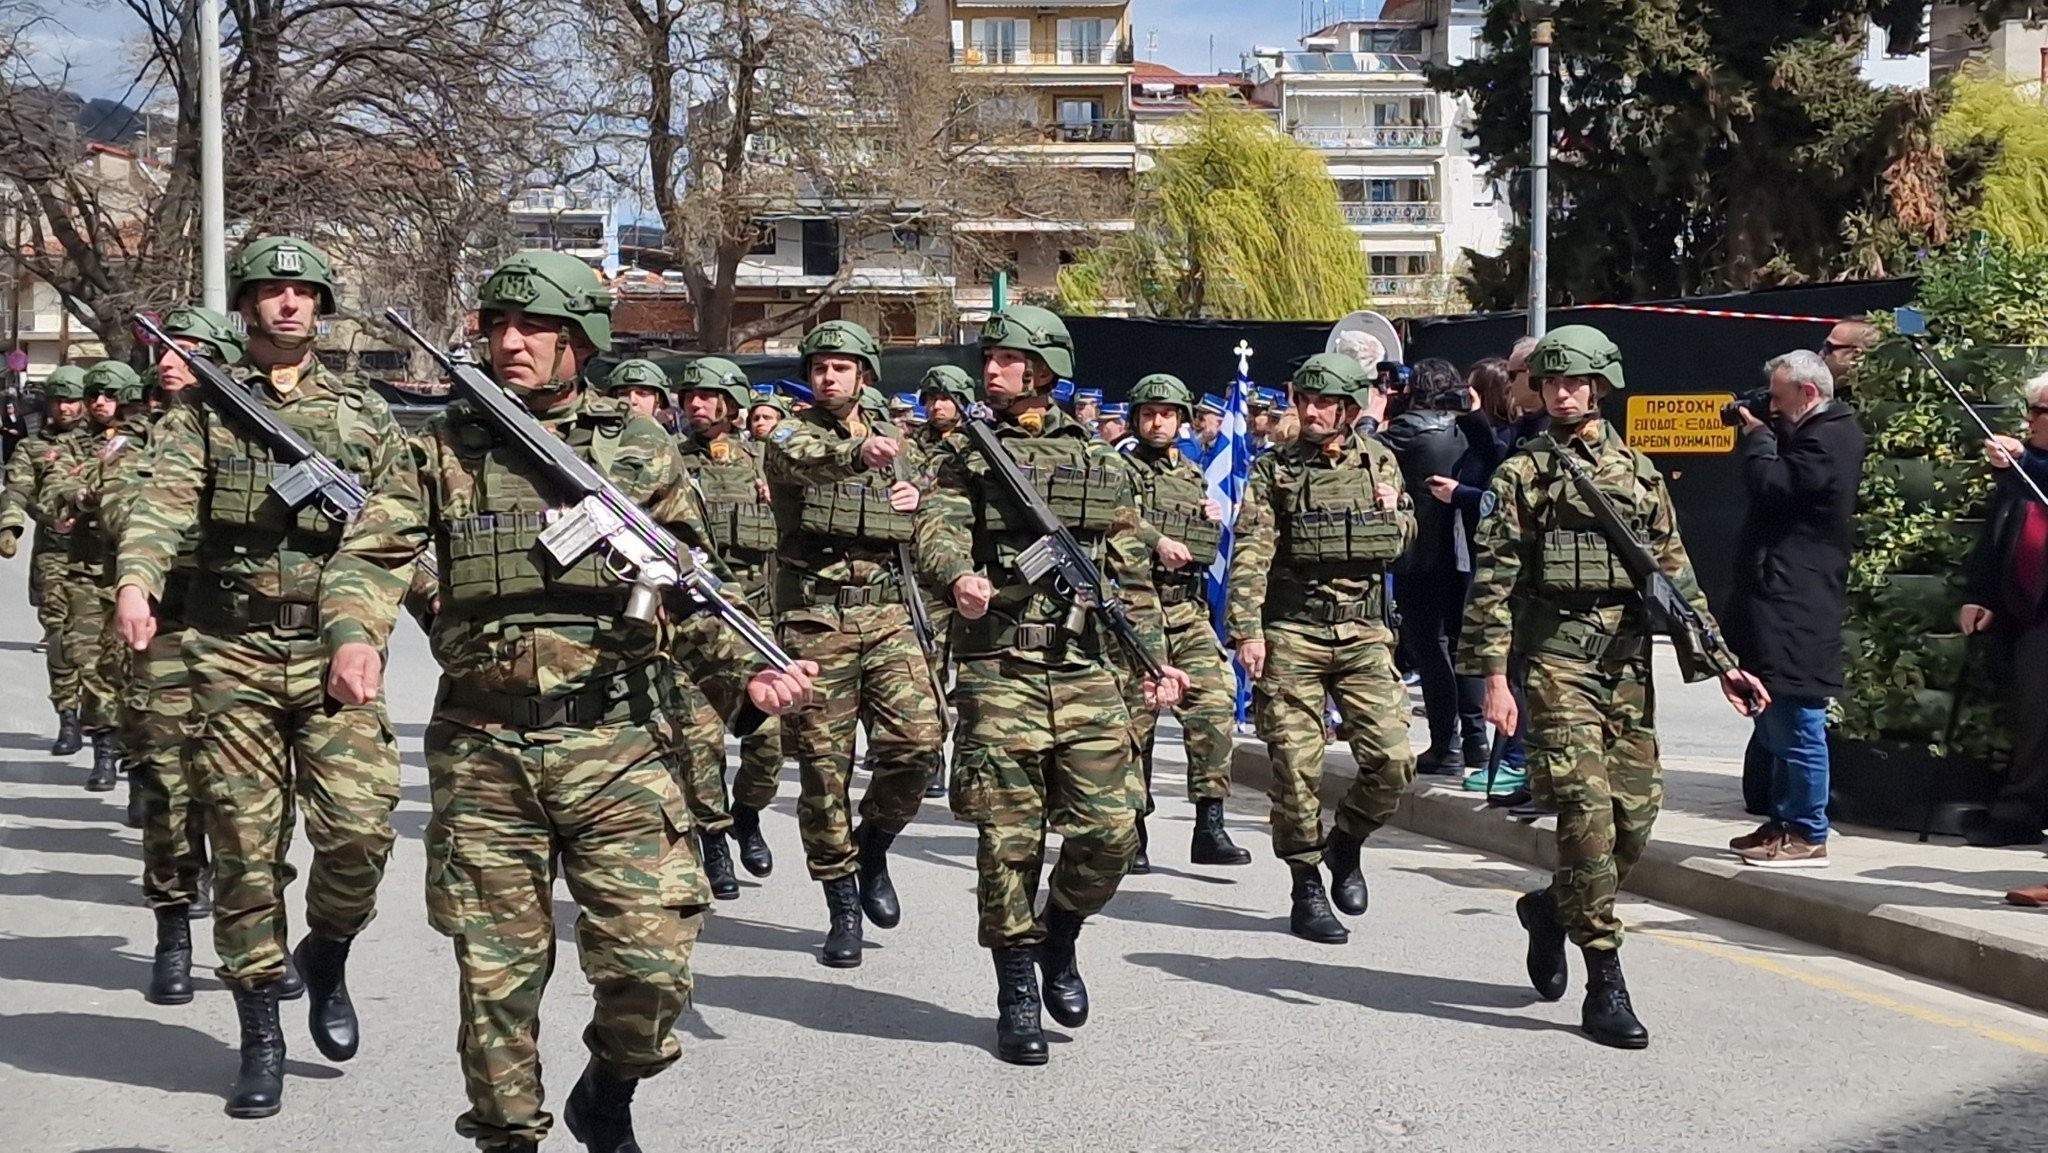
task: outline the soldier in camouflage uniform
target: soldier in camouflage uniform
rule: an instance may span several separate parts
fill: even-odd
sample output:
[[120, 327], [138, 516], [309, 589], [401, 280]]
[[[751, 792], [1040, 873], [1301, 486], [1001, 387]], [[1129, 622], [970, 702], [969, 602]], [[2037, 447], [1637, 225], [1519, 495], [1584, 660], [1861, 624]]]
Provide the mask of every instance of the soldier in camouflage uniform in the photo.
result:
[[[673, 1028], [690, 995], [690, 957], [709, 897], [691, 847], [691, 815], [666, 764], [667, 646], [675, 634], [625, 616], [627, 589], [597, 551], [564, 569], [537, 542], [559, 494], [535, 486], [533, 466], [466, 401], [457, 400], [414, 439], [424, 460], [418, 490], [379, 493], [355, 521], [322, 584], [321, 623], [333, 659], [328, 686], [338, 700], [375, 699], [384, 649], [415, 558], [431, 549], [440, 569], [442, 605], [429, 640], [444, 673], [425, 740], [434, 810], [426, 833], [428, 917], [454, 943], [462, 999], [457, 1046], [470, 1105], [455, 1127], [485, 1150], [534, 1152], [548, 1134], [537, 1047], [541, 1001], [555, 958], [554, 878], [557, 863], [579, 910], [575, 938], [596, 1005], [583, 1038], [592, 1055], [563, 1112], [572, 1135], [593, 1151], [637, 1150], [629, 1107], [638, 1081], [666, 1069], [680, 1054]], [[703, 535], [695, 504], [667, 431], [590, 388], [584, 367], [610, 344], [610, 297], [589, 267], [566, 253], [524, 252], [503, 263], [482, 285], [480, 311], [493, 374], [546, 427], [686, 540]], [[705, 634], [715, 648], [676, 656], [708, 671], [702, 686], [739, 730], [802, 700], [809, 686], [801, 673], [753, 672], [728, 631]]]
[[[831, 923], [820, 960], [830, 967], [858, 966], [863, 946], [862, 913], [882, 929], [899, 923], [900, 905], [887, 871], [887, 849], [918, 809], [944, 739], [928, 661], [915, 636], [905, 598], [911, 593], [902, 560], [920, 499], [921, 455], [865, 396], [880, 373], [880, 347], [863, 327], [846, 321], [827, 321], [808, 334], [799, 348], [815, 404], [778, 425], [766, 443], [764, 464], [780, 529], [773, 584], [779, 638], [790, 653], [819, 664], [818, 703], [790, 718], [800, 769], [799, 821], [810, 875], [823, 884]], [[850, 830], [848, 791], [858, 728], [865, 728], [873, 775], [861, 803], [861, 826]]]
[[[184, 654], [190, 666], [197, 719], [194, 765], [215, 857], [215, 939], [220, 978], [234, 993], [241, 1025], [242, 1067], [227, 1107], [231, 1117], [267, 1117], [280, 1109], [284, 1047], [277, 1020], [278, 982], [287, 975], [285, 890], [297, 873], [285, 860], [297, 808], [314, 854], [306, 892], [307, 933], [292, 954], [309, 990], [309, 1025], [318, 1049], [332, 1061], [350, 1060], [359, 1044], [359, 1025], [344, 981], [350, 944], [374, 916], [376, 895], [395, 837], [388, 817], [399, 797], [399, 764], [393, 731], [381, 698], [338, 708], [322, 689], [325, 663], [316, 614], [320, 573], [345, 527], [313, 500], [293, 511], [268, 486], [284, 467], [254, 435], [206, 406], [173, 406], [155, 431], [147, 480], [127, 509], [116, 567], [116, 625], [131, 648], [146, 653], [158, 627], [157, 611], [195, 525], [197, 577], [186, 590]], [[240, 379], [252, 396], [371, 492], [410, 493], [417, 482], [412, 456], [384, 400], [360, 381], [327, 370], [313, 347], [318, 316], [334, 310], [333, 273], [325, 253], [302, 239], [266, 236], [245, 246], [229, 262], [229, 298], [249, 332]]]
[[140, 377], [125, 363], [106, 361], [86, 371], [87, 427], [68, 441], [72, 464], [61, 472], [57, 499], [74, 526], [68, 538], [67, 586], [72, 598], [63, 638], [67, 661], [80, 671], [80, 728], [91, 740], [94, 760], [84, 785], [88, 791], [111, 791], [119, 778], [122, 756], [116, 727], [120, 719], [121, 691], [126, 681], [122, 660], [109, 660], [103, 649], [113, 602], [107, 563], [110, 550], [102, 529], [98, 502], [100, 477], [108, 462], [132, 444], [132, 430], [122, 427], [143, 398]]
[[792, 410], [788, 400], [779, 394], [772, 393], [764, 394], [756, 392], [752, 398], [747, 413], [746, 433], [748, 439], [755, 442], [766, 442], [780, 422], [790, 417]]
[[[763, 467], [763, 445], [742, 437], [739, 424], [753, 398], [751, 385], [738, 364], [720, 357], [702, 357], [684, 367], [679, 384], [680, 405], [687, 434], [678, 442], [683, 466], [694, 479], [703, 504], [715, 552], [756, 612], [771, 618], [769, 567], [777, 542], [777, 526]], [[785, 751], [785, 730], [779, 719], [770, 719], [740, 741], [740, 763], [732, 782], [729, 825], [708, 830], [707, 873], [712, 857], [726, 858], [725, 876], [732, 877], [724, 840], [727, 828], [738, 845], [740, 862], [752, 876], [765, 877], [773, 871], [773, 855], [760, 827], [760, 814], [775, 798]], [[710, 779], [718, 785], [718, 801], [723, 805], [724, 732], [709, 750]]]
[[[1203, 865], [1249, 865], [1251, 853], [1233, 843], [1225, 827], [1223, 805], [1229, 794], [1237, 679], [1224, 659], [1212, 624], [1207, 601], [1207, 575], [1220, 547], [1223, 508], [1209, 496], [1205, 472], [1175, 446], [1182, 424], [1192, 419], [1193, 398], [1183, 382], [1168, 374], [1153, 374], [1139, 380], [1127, 399], [1136, 420], [1136, 444], [1126, 453], [1146, 520], [1187, 553], [1175, 566], [1155, 560], [1152, 577], [1162, 611], [1167, 660], [1190, 675], [1189, 692], [1175, 712], [1184, 734], [1188, 796], [1198, 812], [1190, 849], [1191, 863]], [[1158, 717], [1148, 709], [1133, 711], [1136, 742], [1143, 760], [1147, 797], [1145, 813], [1138, 818], [1141, 846], [1147, 843], [1144, 820], [1152, 811], [1152, 760]]]
[[[1063, 1026], [1085, 1023], [1090, 1003], [1075, 958], [1080, 926], [1112, 898], [1138, 847], [1134, 819], [1144, 800], [1112, 635], [1092, 614], [1074, 631], [1072, 590], [1056, 591], [1049, 576], [1033, 584], [1017, 570], [1018, 553], [1037, 539], [981, 455], [956, 434], [937, 454], [935, 489], [916, 519], [921, 553], [941, 558], [939, 575], [958, 609], [951, 640], [960, 666], [955, 694], [961, 714], [953, 752], [951, 804], [955, 817], [978, 826], [979, 944], [991, 949], [998, 980], [997, 1054], [1003, 1061], [1033, 1066], [1047, 1061], [1037, 966], [1043, 970], [1043, 1002]], [[1129, 472], [1120, 456], [1050, 404], [1054, 382], [1073, 374], [1073, 345], [1063, 322], [1045, 309], [1021, 306], [993, 316], [982, 331], [987, 401], [999, 416], [995, 433], [1103, 572], [1137, 602], [1151, 596], [1151, 564]], [[1042, 913], [1036, 907], [1048, 828], [1064, 838]], [[1171, 668], [1147, 699], [1176, 704], [1186, 676]], [[1137, 613], [1142, 640], [1155, 655], [1165, 651], [1156, 613]]]
[[29, 589], [42, 628], [51, 703], [59, 719], [59, 731], [49, 753], [69, 757], [84, 744], [80, 721], [81, 687], [79, 671], [70, 662], [63, 640], [72, 599], [67, 589], [69, 539], [75, 523], [54, 498], [61, 487], [61, 474], [73, 466], [70, 442], [84, 433], [85, 369], [69, 365], [53, 369], [42, 385], [46, 407], [42, 429], [19, 443], [6, 468], [4, 506], [0, 508], [0, 557], [13, 558], [28, 520], [33, 519], [37, 529], [31, 550]]
[[[1648, 1033], [1634, 1014], [1617, 956], [1623, 929], [1615, 910], [1615, 893], [1646, 846], [1662, 795], [1651, 678], [1651, 634], [1637, 587], [1556, 456], [1571, 452], [1689, 601], [1712, 623], [1684, 548], [1663, 478], [1646, 456], [1632, 449], [1599, 415], [1599, 400], [1624, 386], [1620, 351], [1604, 334], [1588, 325], [1554, 329], [1539, 342], [1527, 360], [1551, 419], [1550, 433], [1529, 440], [1496, 471], [1474, 545], [1475, 579], [1466, 617], [1461, 666], [1486, 678], [1486, 719], [1500, 731], [1514, 731], [1518, 716], [1506, 673], [1510, 648], [1527, 655], [1528, 771], [1547, 782], [1558, 809], [1558, 868], [1550, 888], [1520, 898], [1516, 913], [1529, 934], [1528, 970], [1533, 984], [1548, 1001], [1563, 996], [1568, 980], [1564, 944], [1567, 937], [1582, 948], [1589, 975], [1581, 1026], [1596, 1042], [1635, 1050], [1648, 1045]], [[1768, 701], [1753, 675], [1733, 669], [1721, 678], [1723, 691], [1740, 711], [1745, 689]]]
[[[1364, 914], [1368, 897], [1360, 859], [1363, 840], [1389, 820], [1415, 769], [1407, 731], [1408, 697], [1393, 659], [1394, 636], [1386, 620], [1385, 572], [1414, 536], [1414, 519], [1392, 451], [1356, 429], [1372, 384], [1357, 360], [1338, 354], [1319, 354], [1306, 360], [1290, 382], [1301, 417], [1301, 437], [1261, 455], [1252, 468], [1235, 528], [1226, 628], [1239, 663], [1252, 680], [1255, 729], [1270, 749], [1273, 848], [1293, 873], [1290, 931], [1306, 940], [1337, 945], [1348, 940], [1348, 930], [1330, 910], [1330, 898], [1348, 915]], [[1359, 770], [1325, 840], [1319, 796], [1326, 747], [1325, 700], [1333, 700]], [[1326, 895], [1317, 868], [1328, 863], [1332, 890]]]
[[[912, 440], [929, 455], [934, 453], [966, 416], [977, 399], [977, 386], [973, 376], [954, 365], [939, 365], [927, 371], [921, 381], [919, 397], [927, 412], [927, 420], [912, 433]], [[941, 656], [942, 667], [937, 679], [940, 686], [951, 686], [956, 678], [950, 640], [954, 611], [942, 589], [926, 588], [924, 592], [935, 649]], [[947, 773], [934, 772], [924, 794], [931, 798], [945, 797], [947, 790]]]

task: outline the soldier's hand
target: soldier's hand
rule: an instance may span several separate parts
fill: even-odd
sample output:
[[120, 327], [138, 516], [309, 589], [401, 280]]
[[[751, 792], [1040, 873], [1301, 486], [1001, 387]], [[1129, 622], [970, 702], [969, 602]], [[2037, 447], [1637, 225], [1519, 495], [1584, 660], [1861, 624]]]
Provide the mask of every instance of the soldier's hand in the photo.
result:
[[1165, 666], [1160, 677], [1146, 677], [1144, 684], [1144, 694], [1147, 706], [1156, 711], [1170, 710], [1178, 705], [1184, 698], [1191, 681], [1189, 675], [1181, 669], [1171, 666]]
[[14, 529], [0, 531], [0, 558], [12, 558], [17, 554], [19, 541], [21, 534], [20, 530]]
[[1959, 612], [1959, 631], [1966, 635], [1978, 633], [1990, 627], [1993, 619], [1993, 612], [1984, 606], [1973, 604], [1965, 604]]
[[1379, 508], [1390, 511], [1398, 507], [1399, 497], [1399, 491], [1392, 485], [1388, 483], [1380, 483], [1375, 486], [1375, 492]]
[[1719, 683], [1724, 696], [1739, 713], [1747, 717], [1758, 717], [1770, 705], [1770, 695], [1762, 683], [1753, 673], [1739, 669], [1733, 669], [1721, 675]]
[[64, 516], [58, 518], [53, 524], [54, 530], [61, 534], [69, 534], [75, 526], [75, 517]]
[[376, 699], [380, 692], [383, 667], [383, 656], [374, 646], [360, 642], [350, 642], [339, 647], [330, 661], [327, 689], [329, 695], [344, 705], [352, 706], [366, 704]]
[[1256, 682], [1262, 678], [1267, 656], [1267, 643], [1262, 640], [1245, 640], [1238, 644], [1236, 650], [1236, 661], [1250, 679]]
[[785, 672], [766, 668], [749, 679], [746, 690], [750, 701], [763, 712], [771, 716], [780, 716], [799, 710], [809, 703], [813, 690], [813, 678], [819, 673], [816, 662], [799, 660], [791, 671]]
[[888, 468], [901, 453], [901, 446], [895, 441], [886, 437], [870, 436], [865, 439], [860, 450], [860, 458], [870, 468], [878, 470]]
[[115, 614], [115, 625], [124, 642], [137, 652], [146, 651], [155, 636], [157, 623], [150, 599], [144, 589], [136, 585], [122, 585], [117, 592]]
[[986, 577], [970, 573], [957, 578], [951, 586], [955, 606], [961, 617], [970, 620], [981, 619], [986, 613], [994, 591], [991, 583]]
[[906, 481], [899, 481], [888, 488], [888, 498], [890, 506], [894, 511], [901, 513], [911, 513], [916, 511], [920, 503], [920, 492], [916, 485]]
[[1187, 566], [1192, 560], [1192, 553], [1184, 543], [1169, 537], [1162, 537], [1155, 547], [1155, 552], [1161, 564], [1172, 571]]
[[1516, 730], [1520, 719], [1518, 706], [1505, 674], [1494, 674], [1485, 677], [1485, 691], [1483, 714], [1485, 721], [1498, 731], [1513, 734]]
[[769, 486], [766, 480], [757, 478], [755, 481], [755, 489], [759, 500], [765, 502], [771, 500], [771, 495]]
[[1213, 498], [1205, 498], [1201, 504], [1202, 515], [1208, 522], [1219, 524], [1223, 522], [1223, 508], [1221, 503]]
[[1985, 449], [1987, 460], [1994, 468], [2003, 469], [2011, 467], [2015, 459], [2023, 453], [2024, 445], [2017, 439], [2009, 436], [1995, 435], [1987, 440]]

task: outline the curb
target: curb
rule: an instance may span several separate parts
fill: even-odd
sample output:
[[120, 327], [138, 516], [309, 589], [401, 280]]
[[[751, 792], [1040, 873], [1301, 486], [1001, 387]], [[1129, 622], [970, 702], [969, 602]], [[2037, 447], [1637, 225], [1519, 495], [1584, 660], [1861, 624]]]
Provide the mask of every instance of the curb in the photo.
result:
[[[1914, 906], [1915, 890], [1902, 886], [1813, 884], [1810, 879], [1747, 868], [1712, 847], [1653, 840], [1623, 888], [1648, 899], [1756, 927], [2040, 1012], [2048, 1012], [2048, 946], [1927, 916]], [[1520, 823], [1484, 806], [1477, 795], [1439, 784], [1439, 778], [1420, 778], [1403, 797], [1391, 822], [1394, 827], [1541, 869], [1554, 869], [1556, 861], [1554, 820]], [[1265, 792], [1272, 779], [1264, 745], [1254, 740], [1236, 745], [1231, 775], [1236, 783]], [[1348, 757], [1328, 758], [1321, 790], [1326, 806], [1339, 799], [1354, 777]]]

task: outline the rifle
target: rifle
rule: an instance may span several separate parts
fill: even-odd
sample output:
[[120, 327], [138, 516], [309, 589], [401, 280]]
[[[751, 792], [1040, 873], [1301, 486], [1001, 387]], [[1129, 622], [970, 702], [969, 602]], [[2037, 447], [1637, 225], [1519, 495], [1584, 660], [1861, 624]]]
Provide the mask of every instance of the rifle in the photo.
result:
[[1134, 657], [1149, 678], [1163, 678], [1166, 666], [1143, 645], [1125, 604], [1113, 594], [1109, 584], [1070, 530], [1060, 522], [999, 440], [988, 422], [965, 415], [959, 428], [988, 464], [991, 471], [1020, 507], [1029, 526], [1041, 536], [1017, 556], [1016, 567], [1027, 583], [1052, 574], [1056, 591], [1074, 599], [1064, 630], [1070, 635], [1080, 633], [1087, 613], [1093, 612]]
[[[1552, 455], [1571, 478], [1576, 490], [1593, 512], [1598, 528], [1636, 583], [1653, 633], [1669, 636], [1684, 680], [1693, 683], [1726, 674], [1739, 666], [1718, 635], [1676, 586], [1644, 544], [1626, 524], [1619, 513], [1566, 448], [1553, 440]], [[1746, 685], [1740, 691], [1746, 715], [1754, 716], [1761, 712], [1761, 701]]]
[[450, 354], [429, 343], [397, 310], [387, 310], [386, 320], [430, 355], [462, 395], [553, 484], [570, 503], [540, 535], [539, 542], [556, 563], [566, 568], [601, 548], [613, 573], [632, 586], [624, 615], [651, 624], [664, 591], [675, 587], [739, 634], [744, 641], [778, 671], [794, 669], [794, 660], [744, 611], [723, 595], [720, 581], [697, 562], [698, 558], [643, 508], [569, 448], [463, 354]]
[[282, 421], [267, 407], [210, 361], [180, 346], [148, 314], [138, 314], [135, 322], [157, 342], [180, 357], [203, 385], [202, 395], [225, 416], [255, 436], [287, 470], [273, 477], [267, 488], [294, 511], [317, 497], [322, 512], [335, 521], [347, 521], [361, 510], [368, 496], [354, 476], [338, 466]]

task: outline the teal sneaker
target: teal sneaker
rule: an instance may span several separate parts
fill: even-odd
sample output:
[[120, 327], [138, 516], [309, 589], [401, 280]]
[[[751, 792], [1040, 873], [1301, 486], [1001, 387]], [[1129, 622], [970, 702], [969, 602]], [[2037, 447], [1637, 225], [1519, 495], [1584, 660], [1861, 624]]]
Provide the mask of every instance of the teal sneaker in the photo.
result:
[[[1503, 765], [1494, 774], [1491, 795], [1505, 795], [1527, 787], [1528, 777], [1525, 769], [1516, 769]], [[1461, 787], [1468, 792], [1487, 792], [1487, 772], [1482, 768], [1465, 775]]]

